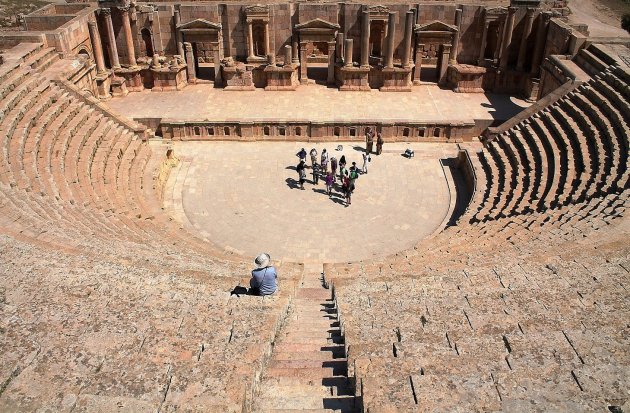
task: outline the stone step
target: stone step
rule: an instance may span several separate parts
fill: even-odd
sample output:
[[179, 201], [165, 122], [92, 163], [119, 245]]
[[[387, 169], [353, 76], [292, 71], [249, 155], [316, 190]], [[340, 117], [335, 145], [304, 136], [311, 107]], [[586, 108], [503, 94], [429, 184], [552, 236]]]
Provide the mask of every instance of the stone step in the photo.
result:
[[303, 337], [299, 335], [293, 335], [282, 337], [279, 341], [280, 344], [316, 344], [323, 345], [338, 344], [342, 344], [345, 342], [343, 337], [329, 337], [331, 338], [323, 337]]
[[347, 371], [347, 359], [342, 359], [332, 360], [276, 360], [269, 365], [274, 368], [298, 369], [323, 368], [333, 368], [334, 370], [343, 371], [343, 372]]
[[332, 352], [328, 351], [324, 352], [318, 351], [306, 351], [302, 352], [273, 352], [272, 360], [282, 361], [299, 360], [327, 361], [334, 360], [346, 360], [343, 356], [343, 352]]
[[278, 396], [261, 401], [259, 408], [262, 411], [266, 411], [282, 409], [327, 409], [334, 410], [349, 411], [353, 409], [355, 404], [354, 396], [345, 396], [325, 398], [310, 396], [290, 396]]
[[330, 329], [309, 329], [311, 330], [289, 329], [291, 330], [281, 337], [287, 338], [292, 337], [317, 338], [334, 338], [341, 337], [340, 331], [337, 329], [328, 330]]
[[323, 288], [299, 288], [296, 292], [295, 298], [300, 299], [316, 299], [327, 300], [332, 298], [332, 294], [331, 290], [327, 290]]
[[320, 378], [318, 379], [333, 377], [344, 377], [347, 373], [347, 368], [320, 367], [302, 368], [281, 368], [269, 367], [266, 372], [266, 377], [294, 377], [314, 379]]
[[332, 393], [342, 393], [347, 392], [351, 382], [345, 377], [310, 378], [304, 377], [285, 377], [265, 377], [263, 382], [269, 385], [288, 387], [294, 385], [318, 387], [320, 386], [328, 388], [332, 388]]
[[287, 380], [279, 383], [274, 377], [273, 379], [265, 380], [260, 384], [260, 398], [273, 398], [284, 395], [315, 396], [321, 398], [325, 398], [342, 395], [352, 395], [345, 385], [338, 387], [321, 385], [321, 382], [316, 384], [300, 383], [293, 380]]

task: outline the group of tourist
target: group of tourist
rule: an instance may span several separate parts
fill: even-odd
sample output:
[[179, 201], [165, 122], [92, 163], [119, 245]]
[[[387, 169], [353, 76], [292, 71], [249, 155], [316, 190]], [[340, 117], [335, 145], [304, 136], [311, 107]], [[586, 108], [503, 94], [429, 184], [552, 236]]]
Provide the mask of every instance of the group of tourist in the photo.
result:
[[[326, 186], [326, 192], [330, 198], [332, 198], [335, 185], [338, 179], [340, 183], [339, 191], [344, 195], [346, 207], [351, 205], [351, 198], [356, 186], [356, 181], [360, 174], [367, 174], [372, 152], [375, 135], [377, 137], [376, 154], [381, 155], [384, 141], [380, 133], [375, 134], [371, 127], [366, 132], [366, 148], [362, 156], [363, 161], [361, 171], [357, 166], [356, 162], [352, 162], [348, 169], [345, 155], [342, 155], [339, 160], [334, 156], [330, 157], [326, 148], [323, 149], [320, 157], [316, 148], [312, 148], [309, 153], [311, 163], [312, 183], [317, 186], [321, 177], [324, 181]], [[299, 183], [300, 189], [304, 190], [304, 184], [306, 181], [307, 153], [304, 147], [295, 155], [300, 159], [296, 169], [299, 179]]]

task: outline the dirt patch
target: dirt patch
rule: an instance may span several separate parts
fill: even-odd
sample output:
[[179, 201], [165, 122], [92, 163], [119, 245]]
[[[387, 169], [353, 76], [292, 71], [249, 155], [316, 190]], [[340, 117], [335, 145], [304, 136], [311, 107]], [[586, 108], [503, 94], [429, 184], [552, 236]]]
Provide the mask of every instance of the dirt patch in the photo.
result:
[[0, 28], [13, 28], [17, 26], [17, 14], [28, 14], [40, 8], [49, 3], [48, 1], [40, 0], [0, 0]]
[[568, 5], [572, 12], [569, 18], [570, 23], [586, 23], [589, 27], [590, 35], [594, 37], [629, 37], [628, 33], [620, 27], [621, 16], [625, 13], [630, 12], [630, 0], [571, 0]]

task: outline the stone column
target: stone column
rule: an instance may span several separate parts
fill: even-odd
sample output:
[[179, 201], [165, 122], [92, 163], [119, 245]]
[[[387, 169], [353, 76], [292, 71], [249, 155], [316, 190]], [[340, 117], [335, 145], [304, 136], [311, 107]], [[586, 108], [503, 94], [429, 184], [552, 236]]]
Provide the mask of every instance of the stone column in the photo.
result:
[[88, 26], [92, 44], [95, 61], [96, 62], [97, 74], [101, 74], [106, 72], [106, 70], [101, 40], [96, 21], [88, 21]]
[[284, 66], [288, 66], [292, 64], [292, 46], [290, 45], [285, 45], [284, 48]]
[[504, 70], [507, 67], [509, 58], [509, 47], [512, 39], [515, 17], [516, 8], [512, 7], [508, 7], [508, 12], [504, 34], [501, 51], [500, 58], [500, 62], [499, 67]]
[[455, 20], [455, 26], [457, 27], [457, 31], [454, 35], [450, 59], [450, 64], [457, 64], [457, 57], [459, 50], [459, 46], [461, 33], [461, 29], [462, 9], [456, 9]]
[[438, 80], [438, 84], [443, 84], [446, 79], [446, 75], [452, 46], [449, 44], [443, 44], [441, 51], [441, 56], [439, 60], [439, 64], [438, 71], [439, 69]]
[[264, 32], [265, 50], [265, 54], [267, 54], [271, 52], [270, 44], [269, 29], [269, 24], [268, 22], [264, 22]]
[[344, 56], [344, 34], [342, 33], [338, 33], [336, 39], [336, 57], [338, 61], [342, 60]]
[[297, 35], [293, 34], [292, 51], [292, 57], [294, 65], [299, 63], [299, 44], [298, 40]]
[[328, 42], [328, 63], [327, 84], [334, 84], [335, 82], [334, 69], [335, 71], [335, 56], [336, 42], [332, 41], [333, 42]]
[[213, 61], [215, 78], [214, 81], [215, 85], [219, 85], [222, 84], [221, 69], [221, 57], [220, 44], [214, 48], [213, 53]]
[[483, 23], [482, 21], [483, 26], [483, 30], [481, 43], [481, 47], [479, 53], [478, 61], [478, 65], [481, 65], [485, 58], [485, 51], [487, 39], [488, 27], [489, 29], [488, 24], [487, 17], [484, 12]]
[[420, 80], [422, 63], [422, 52], [424, 45], [425, 44], [417, 44], [416, 47], [415, 64], [413, 76], [413, 82], [416, 84], [420, 84]]
[[119, 69], [120, 67], [119, 59], [116, 42], [111, 15], [111, 9], [107, 8], [103, 8], [99, 10], [104, 16], [107, 29], [109, 48], [110, 46], [110, 62], [112, 69]]
[[361, 63], [360, 63], [362, 67], [369, 67], [369, 46], [370, 28], [369, 11], [363, 11], [362, 18], [361, 46]]
[[120, 8], [123, 26], [129, 61], [129, 64], [132, 68], [137, 66], [135, 54], [135, 49], [133, 41], [133, 36], [131, 28], [129, 12], [129, 7], [122, 7]]
[[393, 68], [393, 59], [395, 44], [394, 39], [395, 41], [395, 22], [396, 12], [390, 12], [388, 16], [388, 22], [387, 39], [386, 50], [387, 52], [385, 60], [385, 67], [389, 68]]
[[275, 66], [276, 64], [276, 57], [274, 53], [268, 53], [267, 56], [267, 64], [270, 66]]
[[194, 60], [194, 56], [192, 47], [192, 43], [186, 42], [184, 44], [186, 64], [187, 64], [187, 71], [188, 79], [189, 83], [196, 83], [196, 69]]
[[308, 82], [307, 70], [308, 66], [307, 61], [307, 42], [301, 42], [300, 45], [300, 80], [301, 84], [307, 84]]
[[532, 57], [532, 61], [531, 74], [536, 76], [539, 72], [541, 63], [544, 51], [544, 46], [546, 42], [548, 25], [551, 16], [549, 12], [540, 13], [535, 46]]
[[528, 39], [532, 29], [533, 24], [534, 12], [537, 10], [533, 8], [528, 8], [526, 14], [525, 25], [522, 36], [520, 46], [518, 58], [517, 63], [517, 70], [522, 71], [524, 66], [528, 42]]
[[353, 65], [353, 39], [350, 38], [345, 40], [344, 61], [346, 67], [352, 67]]
[[175, 9], [174, 14], [174, 18], [176, 29], [175, 27], [176, 35], [177, 48], [179, 56], [184, 56], [184, 50], [182, 34], [180, 30], [176, 27], [181, 23], [180, 11]]
[[411, 55], [411, 49], [413, 32], [414, 16], [414, 11], [410, 10], [406, 12], [405, 28], [402, 58], [402, 67], [406, 68], [410, 67], [411, 63], [410, 59]]
[[253, 31], [252, 24], [254, 24], [250, 21], [247, 21], [247, 31], [248, 53], [248, 57], [250, 58], [254, 58], [254, 54], [253, 35]]

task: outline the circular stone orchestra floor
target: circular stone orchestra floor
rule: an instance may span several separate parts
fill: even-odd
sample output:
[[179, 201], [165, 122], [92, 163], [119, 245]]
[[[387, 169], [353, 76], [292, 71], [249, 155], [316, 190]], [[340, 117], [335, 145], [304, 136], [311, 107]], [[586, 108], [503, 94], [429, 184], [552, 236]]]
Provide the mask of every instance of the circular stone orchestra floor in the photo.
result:
[[[337, 143], [205, 142], [177, 142], [174, 146], [176, 156], [181, 159], [180, 168], [171, 174], [164, 204], [178, 220], [191, 225], [188, 229], [219, 246], [253, 258], [259, 252], [269, 252], [274, 259], [310, 262], [334, 262], [353, 261], [386, 255], [411, 247], [439, 227], [449, 210], [450, 196], [447, 182], [439, 159], [456, 156], [457, 148], [454, 144], [423, 143], [407, 145], [403, 143], [386, 144], [382, 156], [372, 155], [368, 174], [360, 176], [350, 207], [344, 206], [339, 191], [331, 200], [325, 193], [325, 183], [320, 179], [319, 185], [312, 185], [311, 169], [307, 169], [307, 182], [303, 191], [297, 188], [296, 153], [302, 146], [308, 151], [315, 146], [320, 154], [324, 147], [339, 159], [345, 153], [349, 166], [353, 160], [361, 167], [362, 152], [356, 143], [344, 144], [341, 153], [335, 150]], [[416, 158], [406, 159], [400, 155], [408, 147], [415, 149]]]

